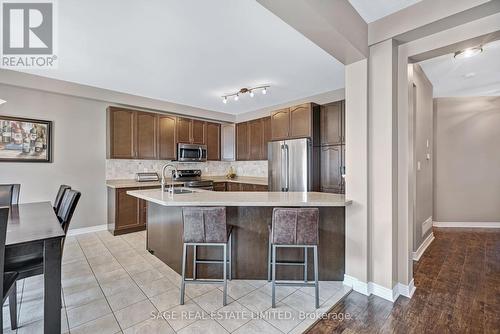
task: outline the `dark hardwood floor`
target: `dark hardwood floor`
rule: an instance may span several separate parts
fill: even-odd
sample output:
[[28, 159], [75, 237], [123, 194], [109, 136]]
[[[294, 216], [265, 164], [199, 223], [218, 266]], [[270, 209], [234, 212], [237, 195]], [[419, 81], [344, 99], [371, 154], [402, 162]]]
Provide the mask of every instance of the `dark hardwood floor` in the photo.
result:
[[413, 298], [399, 297], [394, 304], [375, 296], [368, 297], [353, 291], [329, 312], [328, 318], [322, 320], [309, 330], [309, 334], [318, 333], [500, 333], [500, 231], [496, 229], [442, 229], [434, 228], [435, 239], [418, 262], [414, 262], [414, 276], [416, 288]]

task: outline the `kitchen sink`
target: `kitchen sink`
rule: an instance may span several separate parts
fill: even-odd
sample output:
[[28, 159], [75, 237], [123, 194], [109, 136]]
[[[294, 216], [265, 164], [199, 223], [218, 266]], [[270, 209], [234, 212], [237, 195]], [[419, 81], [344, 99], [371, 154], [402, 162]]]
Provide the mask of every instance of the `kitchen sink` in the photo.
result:
[[[173, 190], [173, 194], [183, 194], [194, 193], [194, 191], [188, 189], [182, 188], [174, 188]], [[171, 192], [171, 190], [170, 188], [166, 188], [165, 192]]]

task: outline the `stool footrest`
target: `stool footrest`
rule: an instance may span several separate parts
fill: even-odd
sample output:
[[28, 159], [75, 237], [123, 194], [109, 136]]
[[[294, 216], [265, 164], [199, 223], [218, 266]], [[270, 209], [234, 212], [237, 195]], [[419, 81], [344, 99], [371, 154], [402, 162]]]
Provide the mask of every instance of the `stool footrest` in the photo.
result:
[[[225, 262], [222, 260], [197, 260], [194, 262], [198, 263], [209, 264], [222, 264]], [[227, 260], [226, 263], [229, 263], [229, 260]]]
[[186, 279], [188, 278], [184, 279], [185, 284], [224, 284], [224, 280], [219, 280], [201, 279]]
[[315, 287], [316, 285], [315, 283], [311, 282], [287, 282], [275, 281], [275, 285], [278, 286], [290, 286], [309, 287]]
[[[275, 265], [288, 265], [305, 266], [306, 264], [306, 262], [302, 262], [286, 261], [279, 261], [275, 263], [277, 264]], [[271, 260], [271, 264], [273, 263]]]

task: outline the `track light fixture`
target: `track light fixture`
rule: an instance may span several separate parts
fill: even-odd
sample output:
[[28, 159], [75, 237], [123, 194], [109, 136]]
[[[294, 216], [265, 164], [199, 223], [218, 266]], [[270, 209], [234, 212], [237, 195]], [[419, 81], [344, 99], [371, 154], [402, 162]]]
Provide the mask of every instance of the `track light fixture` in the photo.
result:
[[238, 101], [239, 99], [240, 94], [244, 94], [248, 93], [252, 99], [255, 95], [255, 91], [261, 90], [262, 94], [265, 95], [267, 94], [267, 89], [271, 86], [267, 85], [263, 85], [265, 86], [260, 86], [249, 88], [242, 88], [237, 92], [229, 94], [222, 96], [222, 101], [225, 105], [228, 101], [228, 97], [233, 97], [234, 101]]
[[479, 54], [483, 52], [483, 50], [482, 46], [478, 46], [480, 47], [475, 47], [466, 49], [464, 50], [458, 51], [454, 53], [454, 58], [457, 59], [469, 58]]

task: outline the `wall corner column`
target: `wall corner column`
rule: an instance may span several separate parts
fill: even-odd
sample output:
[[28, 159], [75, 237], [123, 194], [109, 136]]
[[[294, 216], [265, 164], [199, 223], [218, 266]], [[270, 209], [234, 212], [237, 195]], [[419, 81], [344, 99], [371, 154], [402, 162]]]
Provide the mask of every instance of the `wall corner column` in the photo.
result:
[[346, 258], [345, 283], [352, 286], [355, 291], [368, 295], [369, 269], [368, 206], [368, 87], [368, 59], [364, 59], [345, 66], [346, 128], [346, 192], [345, 196], [352, 201], [352, 205], [346, 207]]

